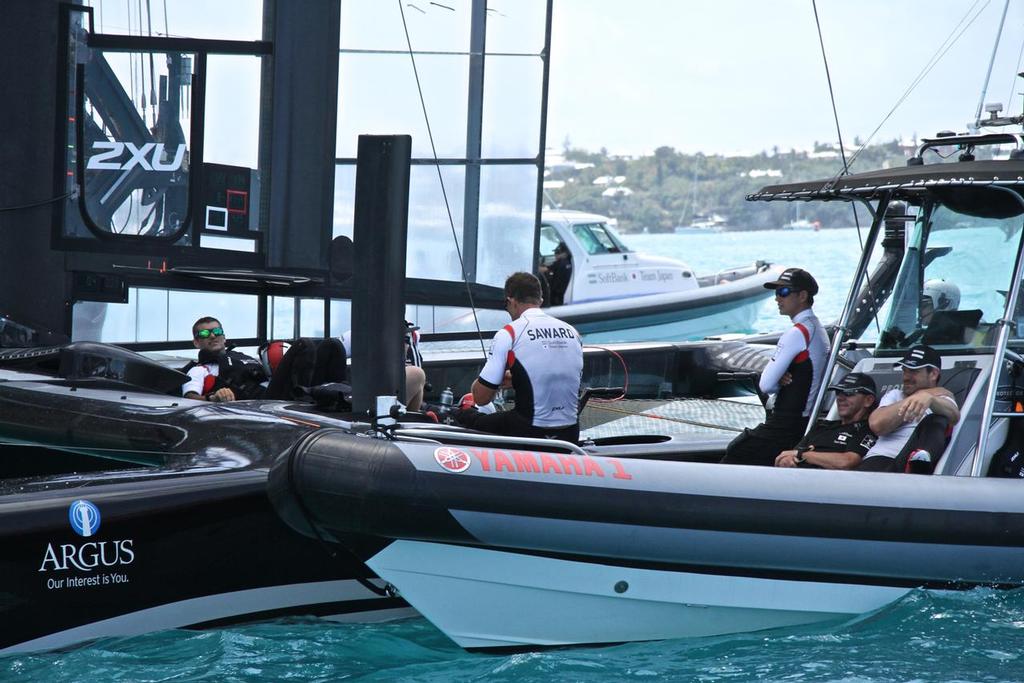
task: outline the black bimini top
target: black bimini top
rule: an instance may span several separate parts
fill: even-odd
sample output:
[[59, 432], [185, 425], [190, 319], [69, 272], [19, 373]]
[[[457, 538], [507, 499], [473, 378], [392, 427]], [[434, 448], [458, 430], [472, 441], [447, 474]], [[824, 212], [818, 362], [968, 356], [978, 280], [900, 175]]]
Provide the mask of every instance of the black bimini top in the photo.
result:
[[1014, 186], [1017, 191], [1024, 190], [1024, 159], [990, 160], [905, 166], [819, 180], [768, 186], [746, 197], [750, 201], [822, 201], [839, 200], [843, 201], [879, 199], [888, 192], [895, 199], [913, 200], [930, 191], [948, 189], [1007, 187]]

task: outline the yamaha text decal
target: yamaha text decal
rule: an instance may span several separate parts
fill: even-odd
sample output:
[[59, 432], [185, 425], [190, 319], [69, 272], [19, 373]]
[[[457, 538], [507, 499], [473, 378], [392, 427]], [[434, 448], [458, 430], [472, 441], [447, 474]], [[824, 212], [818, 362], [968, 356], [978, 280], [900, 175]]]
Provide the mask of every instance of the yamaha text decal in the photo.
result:
[[90, 501], [80, 498], [69, 505], [67, 516], [71, 530], [83, 540], [69, 543], [48, 543], [38, 572], [47, 574], [46, 588], [50, 590], [76, 589], [130, 583], [130, 576], [123, 570], [134, 562], [135, 556], [132, 539], [112, 540], [102, 539], [98, 536], [101, 526], [102, 516], [99, 508]]
[[469, 448], [465, 450], [448, 446], [435, 448], [434, 457], [438, 464], [447, 471], [458, 473], [464, 472], [470, 468], [475, 458], [483, 472], [527, 474], [554, 474], [572, 477], [580, 477], [611, 478], [628, 480], [634, 478], [625, 468], [622, 462], [615, 458], [602, 458], [604, 465], [593, 457], [528, 451]]

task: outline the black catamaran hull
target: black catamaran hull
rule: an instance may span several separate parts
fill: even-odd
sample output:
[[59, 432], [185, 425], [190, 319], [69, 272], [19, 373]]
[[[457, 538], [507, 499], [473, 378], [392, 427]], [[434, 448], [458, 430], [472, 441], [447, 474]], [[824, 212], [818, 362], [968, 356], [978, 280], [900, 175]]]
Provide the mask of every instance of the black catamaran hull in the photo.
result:
[[57, 648], [101, 636], [130, 635], [176, 627], [208, 627], [294, 614], [372, 620], [412, 613], [403, 601], [379, 593], [381, 584], [361, 561], [347, 553], [332, 553], [317, 541], [297, 535], [279, 520], [266, 495], [267, 467], [272, 458], [319, 424], [316, 418], [284, 418], [288, 408], [281, 405], [219, 407], [155, 395], [36, 382], [0, 381], [0, 462], [9, 476], [0, 489], [0, 567], [5, 583], [0, 608], [0, 652]]
[[1024, 585], [1024, 507], [1017, 482], [949, 477], [904, 477], [881, 474], [814, 472], [627, 459], [455, 443], [427, 444], [363, 439], [330, 429], [310, 436], [276, 462], [270, 478], [271, 496], [284, 519], [299, 531], [345, 542], [354, 533], [391, 541], [362, 551], [372, 569], [399, 588], [403, 597], [462, 646], [473, 648], [594, 643], [717, 634], [821, 621], [877, 609], [918, 586], [943, 589]]

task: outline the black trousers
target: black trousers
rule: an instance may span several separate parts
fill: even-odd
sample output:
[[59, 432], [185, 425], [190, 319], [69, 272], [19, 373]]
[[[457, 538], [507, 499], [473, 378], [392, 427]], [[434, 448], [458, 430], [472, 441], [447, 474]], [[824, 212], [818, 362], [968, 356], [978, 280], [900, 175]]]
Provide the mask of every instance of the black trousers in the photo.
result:
[[551, 438], [563, 440], [575, 443], [579, 441], [579, 424], [560, 427], [535, 427], [530, 420], [514, 410], [508, 411], [501, 411], [491, 414], [484, 414], [474, 409], [459, 410], [455, 415], [456, 420], [462, 425], [471, 429], [500, 435], [537, 438]]
[[721, 463], [750, 465], [773, 466], [777, 457], [782, 451], [792, 449], [803, 438], [809, 418], [801, 416], [771, 416], [764, 422], [751, 429], [746, 429], [731, 442]]

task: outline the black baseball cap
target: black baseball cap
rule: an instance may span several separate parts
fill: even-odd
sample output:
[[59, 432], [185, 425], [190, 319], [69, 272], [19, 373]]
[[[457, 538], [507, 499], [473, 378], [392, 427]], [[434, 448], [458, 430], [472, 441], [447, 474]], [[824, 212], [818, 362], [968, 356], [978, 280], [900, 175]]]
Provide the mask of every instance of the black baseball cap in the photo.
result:
[[786, 268], [776, 281], [768, 282], [763, 285], [765, 289], [776, 289], [780, 287], [791, 287], [797, 290], [807, 291], [812, 296], [818, 293], [818, 285], [816, 281], [810, 273], [800, 268]]
[[840, 380], [829, 386], [829, 390], [834, 390], [842, 392], [853, 391], [857, 391], [875, 396], [877, 392], [876, 384], [872, 377], [864, 373], [856, 372], [852, 372], [847, 374]]
[[941, 370], [941, 356], [936, 350], [929, 346], [923, 345], [916, 345], [907, 350], [902, 359], [894, 364], [894, 367], [904, 367], [908, 369], [918, 369], [926, 367], [933, 367]]

